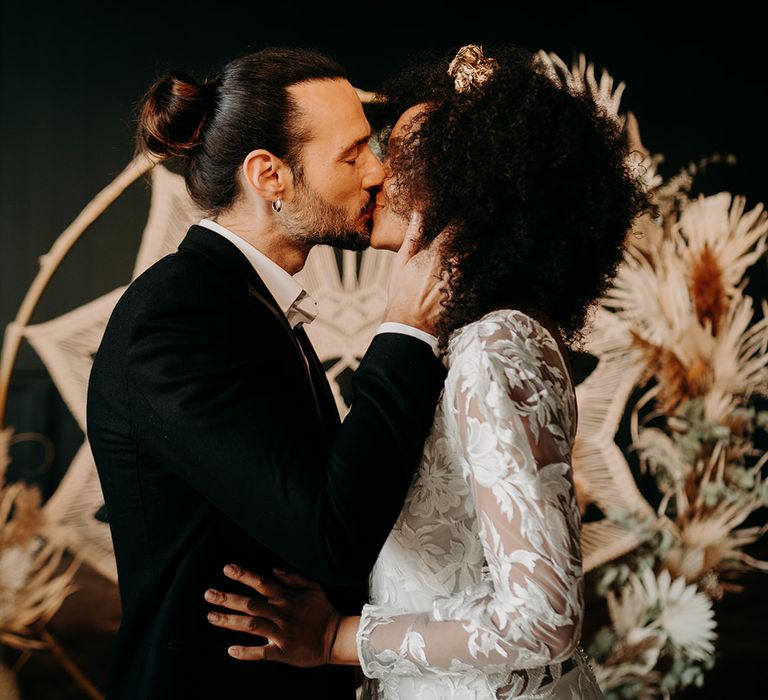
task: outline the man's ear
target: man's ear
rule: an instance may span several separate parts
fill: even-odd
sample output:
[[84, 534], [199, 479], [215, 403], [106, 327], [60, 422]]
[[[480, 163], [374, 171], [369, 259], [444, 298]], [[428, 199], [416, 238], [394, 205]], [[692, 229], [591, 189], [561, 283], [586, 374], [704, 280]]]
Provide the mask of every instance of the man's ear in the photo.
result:
[[241, 170], [246, 186], [253, 192], [269, 202], [285, 197], [287, 191], [292, 187], [293, 181], [291, 170], [283, 160], [265, 149], [256, 149], [247, 154], [243, 162]]

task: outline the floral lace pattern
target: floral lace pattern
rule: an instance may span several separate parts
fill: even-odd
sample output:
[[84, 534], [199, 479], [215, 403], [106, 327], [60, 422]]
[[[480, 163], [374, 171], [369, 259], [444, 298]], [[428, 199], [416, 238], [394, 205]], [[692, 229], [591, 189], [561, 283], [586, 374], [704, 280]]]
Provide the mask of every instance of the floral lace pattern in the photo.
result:
[[570, 459], [576, 432], [576, 402], [573, 387], [556, 341], [540, 323], [518, 310], [496, 310], [454, 332], [446, 356], [448, 375], [422, 459], [402, 511], [376, 563], [370, 579], [371, 604], [364, 607], [356, 641], [364, 673], [369, 679], [363, 697], [384, 699], [603, 698], [578, 644], [584, 607], [580, 543], [580, 519], [573, 490]]

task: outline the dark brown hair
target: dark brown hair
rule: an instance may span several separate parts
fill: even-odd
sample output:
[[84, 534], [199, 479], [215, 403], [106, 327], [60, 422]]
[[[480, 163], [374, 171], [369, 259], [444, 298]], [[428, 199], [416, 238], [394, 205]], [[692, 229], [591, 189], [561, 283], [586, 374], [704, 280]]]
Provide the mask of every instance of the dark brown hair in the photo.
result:
[[533, 316], [544, 315], [556, 323], [569, 345], [579, 340], [588, 312], [610, 284], [623, 255], [628, 233], [638, 215], [655, 209], [640, 173], [631, 169], [627, 161], [629, 148], [620, 126], [587, 94], [572, 94], [552, 82], [530, 51], [517, 47], [497, 47], [488, 52], [500, 65], [486, 84], [460, 94], [447, 72], [448, 60], [405, 70], [383, 88], [390, 124], [409, 106], [428, 102], [430, 106], [390, 152], [391, 169], [397, 174], [399, 198], [394, 204], [401, 214], [417, 208], [423, 213], [423, 244], [433, 240], [445, 227], [454, 231], [443, 247], [443, 267], [449, 278], [449, 296], [438, 325], [441, 346], [446, 348], [451, 332], [497, 308], [515, 308]]
[[195, 202], [205, 211], [214, 215], [231, 207], [239, 193], [236, 175], [247, 153], [256, 148], [263, 148], [284, 159], [300, 178], [300, 149], [310, 136], [308, 129], [302, 123], [300, 106], [292, 100], [286, 88], [306, 81], [347, 78], [345, 71], [333, 60], [313, 50], [292, 48], [268, 48], [236, 59], [227, 64], [217, 78], [199, 83], [187, 74], [175, 71], [158, 79], [149, 89], [139, 105], [136, 144], [136, 153], [146, 153], [162, 160], [172, 158], [182, 159], [187, 190]]

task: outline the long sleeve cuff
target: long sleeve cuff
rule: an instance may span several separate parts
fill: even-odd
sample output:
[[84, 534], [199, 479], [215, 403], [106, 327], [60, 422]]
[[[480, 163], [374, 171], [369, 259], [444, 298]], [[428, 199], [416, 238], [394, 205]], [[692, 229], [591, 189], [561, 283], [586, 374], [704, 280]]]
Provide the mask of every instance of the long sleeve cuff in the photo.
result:
[[385, 333], [399, 333], [412, 336], [425, 342], [430, 345], [435, 355], [439, 358], [438, 341], [436, 337], [420, 329], [404, 324], [396, 322], [383, 322], [378, 328], [376, 334]]

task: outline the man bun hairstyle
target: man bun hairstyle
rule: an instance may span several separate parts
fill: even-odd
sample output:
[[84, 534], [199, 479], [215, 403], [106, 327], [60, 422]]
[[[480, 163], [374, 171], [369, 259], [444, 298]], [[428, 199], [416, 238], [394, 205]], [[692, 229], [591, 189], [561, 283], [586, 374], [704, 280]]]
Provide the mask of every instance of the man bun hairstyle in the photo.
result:
[[188, 75], [182, 72], [175, 71], [160, 78], [149, 88], [140, 105], [136, 138], [138, 151], [147, 153], [160, 160], [176, 157], [185, 157], [200, 144], [200, 134], [205, 123], [207, 114], [211, 105], [212, 90], [213, 82], [207, 82], [201, 85]]
[[301, 177], [301, 149], [312, 134], [303, 121], [301, 107], [291, 97], [287, 87], [314, 80], [348, 79], [344, 69], [331, 59], [315, 50], [292, 48], [267, 48], [230, 61], [215, 79], [199, 83], [185, 73], [174, 71], [156, 80], [147, 91], [139, 104], [136, 135], [136, 152], [161, 160], [178, 159], [182, 166], [188, 192], [197, 205], [208, 214], [214, 216], [230, 208], [240, 195], [237, 174], [247, 154], [262, 147], [287, 162], [297, 177]]

